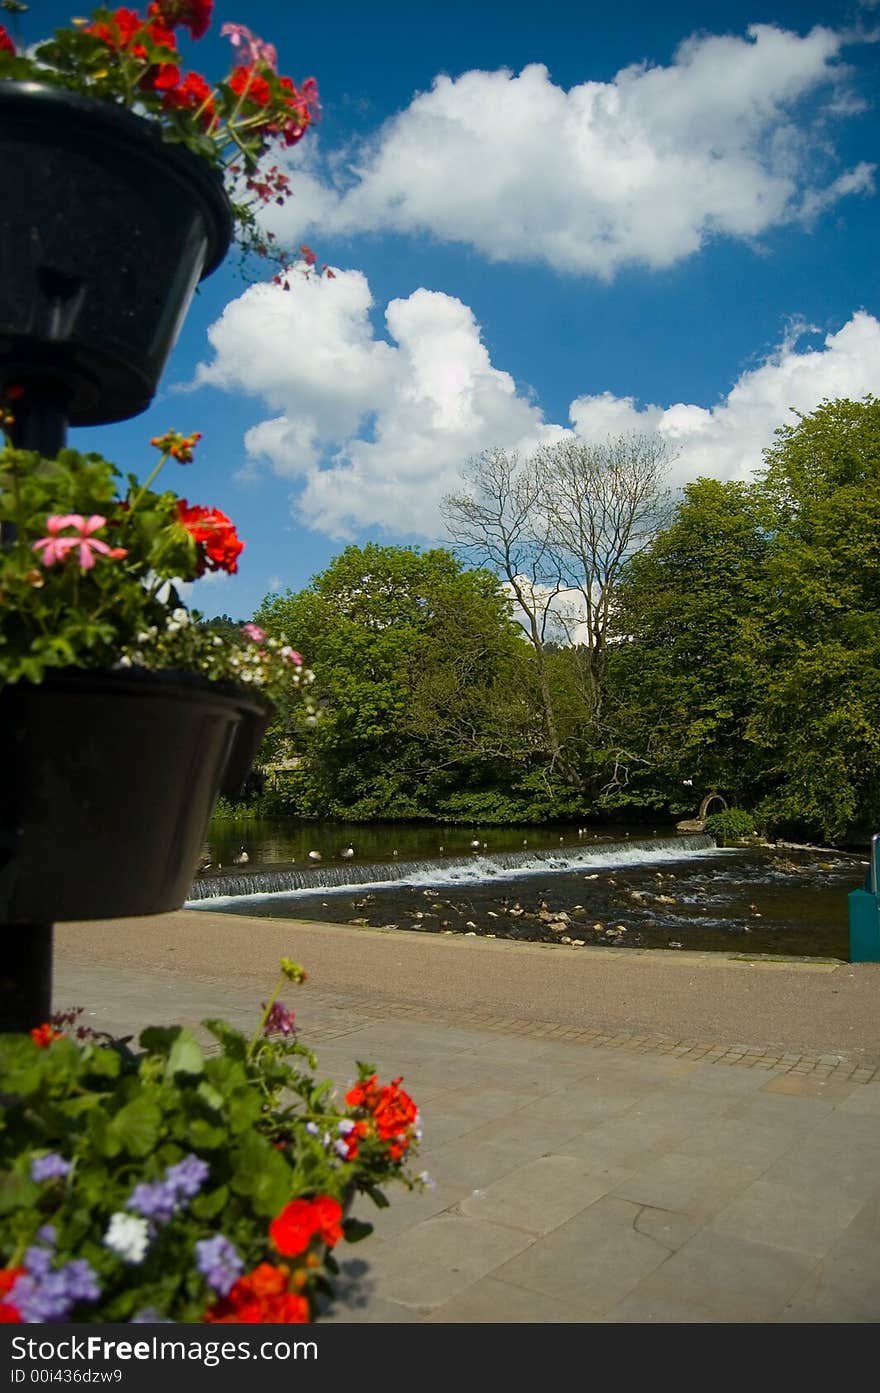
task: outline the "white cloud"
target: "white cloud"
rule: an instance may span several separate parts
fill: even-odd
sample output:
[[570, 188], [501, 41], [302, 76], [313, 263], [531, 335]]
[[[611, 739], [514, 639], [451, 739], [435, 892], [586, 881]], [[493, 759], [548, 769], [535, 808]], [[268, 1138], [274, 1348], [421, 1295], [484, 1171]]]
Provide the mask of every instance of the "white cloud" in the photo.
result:
[[837, 333], [825, 335], [821, 348], [797, 348], [804, 335], [816, 333], [814, 326], [794, 325], [777, 350], [758, 367], [742, 374], [726, 397], [710, 409], [680, 402], [666, 407], [655, 405], [638, 406], [632, 397], [620, 398], [608, 393], [580, 397], [571, 404], [570, 417], [577, 435], [603, 440], [607, 435], [632, 430], [657, 431], [666, 437], [676, 457], [672, 478], [678, 486], [702, 474], [727, 479], [747, 479], [762, 462], [762, 450], [772, 443], [774, 430], [781, 424], [794, 423], [793, 411], [809, 413], [824, 399], [844, 396], [859, 399], [876, 390], [880, 375], [880, 320], [860, 310]]
[[294, 484], [293, 508], [301, 522], [336, 539], [349, 539], [364, 530], [430, 538], [442, 535], [438, 506], [443, 494], [458, 487], [461, 465], [484, 448], [499, 447], [524, 453], [570, 434], [601, 441], [630, 430], [660, 431], [676, 454], [672, 480], [679, 485], [701, 474], [745, 479], [757, 468], [777, 426], [792, 419], [792, 408], [809, 413], [826, 397], [863, 397], [880, 382], [880, 321], [862, 310], [818, 346], [801, 346], [815, 328], [795, 323], [776, 350], [758, 366], [743, 372], [726, 396], [712, 406], [693, 403], [645, 404], [607, 392], [580, 396], [571, 403], [568, 425], [547, 422], [539, 406], [517, 391], [513, 378], [491, 361], [472, 310], [456, 298], [422, 288], [386, 307], [387, 340], [378, 336], [369, 318], [373, 301], [366, 278], [358, 271], [340, 271], [335, 281], [307, 280], [294, 296], [270, 285], [252, 286], [228, 307], [209, 333], [215, 357], [198, 368], [195, 380], [261, 397], [272, 414], [246, 433], [247, 475], [257, 475], [262, 465]]
[[277, 475], [303, 481], [296, 505], [301, 520], [335, 538], [347, 538], [360, 527], [384, 527], [393, 534], [435, 535], [439, 529], [437, 506], [443, 494], [456, 485], [461, 464], [472, 454], [494, 445], [528, 451], [565, 433], [562, 427], [547, 427], [540, 410], [518, 393], [511, 375], [492, 366], [472, 311], [458, 299], [422, 288], [389, 304], [384, 315], [391, 343], [375, 336], [368, 316], [372, 301], [366, 278], [358, 271], [340, 271], [332, 282], [311, 279], [290, 296], [270, 285], [253, 286], [228, 307], [209, 332], [214, 360], [197, 368], [196, 382], [258, 394], [276, 414], [251, 429], [245, 437], [249, 475], [265, 460]]
[[844, 37], [820, 26], [803, 36], [767, 24], [750, 26], [745, 37], [700, 34], [683, 42], [668, 67], [632, 64], [609, 82], [586, 81], [566, 91], [553, 83], [544, 65], [530, 64], [517, 75], [505, 70], [436, 77], [434, 85], [362, 144], [343, 173], [338, 151], [322, 178], [317, 147], [295, 156], [294, 196], [282, 211], [273, 210], [272, 228], [291, 244], [306, 236], [384, 230], [433, 235], [445, 241], [471, 245], [493, 260], [548, 263], [558, 269], [610, 278], [624, 264], [666, 267], [696, 252], [714, 235], [752, 238], [792, 220], [809, 220], [840, 197], [872, 191], [873, 165], [836, 171], [828, 124], [862, 109], [838, 60]]

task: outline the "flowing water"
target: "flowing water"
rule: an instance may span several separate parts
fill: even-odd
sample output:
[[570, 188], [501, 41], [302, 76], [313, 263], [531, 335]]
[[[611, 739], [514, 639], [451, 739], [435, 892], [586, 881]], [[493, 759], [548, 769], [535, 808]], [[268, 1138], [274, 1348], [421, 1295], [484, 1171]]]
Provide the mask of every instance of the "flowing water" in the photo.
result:
[[469, 829], [420, 825], [360, 825], [304, 823], [281, 820], [214, 823], [188, 907], [275, 918], [298, 918], [427, 932], [651, 948], [849, 958], [847, 892], [864, 884], [866, 855], [811, 848], [754, 846], [743, 849], [717, 849], [711, 836], [677, 834], [674, 829], [539, 827]]

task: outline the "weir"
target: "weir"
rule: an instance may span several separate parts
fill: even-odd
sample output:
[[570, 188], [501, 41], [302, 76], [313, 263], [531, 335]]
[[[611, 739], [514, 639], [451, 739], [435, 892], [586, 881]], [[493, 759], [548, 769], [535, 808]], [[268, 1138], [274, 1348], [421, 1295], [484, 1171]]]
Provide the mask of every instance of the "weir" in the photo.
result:
[[209, 899], [377, 886], [386, 883], [403, 882], [435, 884], [466, 880], [474, 882], [488, 881], [504, 871], [518, 875], [588, 869], [634, 861], [643, 863], [687, 857], [696, 852], [715, 849], [715, 839], [707, 834], [694, 834], [573, 846], [560, 851], [548, 850], [498, 852], [487, 856], [479, 853], [419, 859], [320, 865], [316, 867], [287, 867], [202, 877], [193, 883], [187, 903]]

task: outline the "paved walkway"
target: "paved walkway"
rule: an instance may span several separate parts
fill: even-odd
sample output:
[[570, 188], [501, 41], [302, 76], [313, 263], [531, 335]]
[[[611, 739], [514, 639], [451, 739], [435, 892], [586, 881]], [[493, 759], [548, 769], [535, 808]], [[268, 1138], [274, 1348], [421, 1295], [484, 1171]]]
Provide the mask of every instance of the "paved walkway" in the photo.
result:
[[85, 1005], [91, 1024], [127, 1034], [148, 1023], [189, 1022], [218, 1013], [246, 1027], [285, 954], [306, 964], [311, 980], [292, 996], [303, 1040], [318, 1049], [320, 1072], [346, 1085], [356, 1059], [370, 1059], [384, 1075], [402, 1073], [425, 1118], [423, 1162], [437, 1183], [422, 1196], [392, 1191], [389, 1210], [360, 1207], [377, 1232], [344, 1258], [340, 1297], [329, 1318], [349, 1322], [878, 1322], [880, 1312], [880, 966], [525, 944], [181, 911], [152, 918], [57, 928], [56, 1005]]

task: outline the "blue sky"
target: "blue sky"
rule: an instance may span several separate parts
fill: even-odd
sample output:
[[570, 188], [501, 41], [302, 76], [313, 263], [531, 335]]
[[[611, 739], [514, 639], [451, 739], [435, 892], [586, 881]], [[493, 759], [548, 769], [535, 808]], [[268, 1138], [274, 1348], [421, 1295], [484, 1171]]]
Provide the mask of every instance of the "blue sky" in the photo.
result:
[[[792, 407], [809, 412], [824, 396], [862, 396], [880, 384], [877, 200], [880, 3], [853, 0], [695, 4], [508, 3], [362, 6], [343, 0], [326, 11], [217, 0], [211, 34], [189, 50], [193, 66], [214, 79], [229, 70], [222, 22], [240, 21], [277, 46], [280, 71], [319, 81], [323, 119], [295, 150], [292, 199], [272, 227], [293, 247], [306, 240], [337, 273], [334, 281], [294, 279], [292, 292], [243, 285], [231, 260], [199, 290], [152, 409], [130, 423], [71, 432], [71, 445], [100, 450], [127, 470], [149, 467], [148, 437], [171, 427], [204, 432], [196, 463], [167, 481], [190, 499], [228, 511], [246, 542], [238, 576], [199, 583], [189, 597], [202, 611], [248, 617], [270, 589], [302, 587], [347, 541], [442, 542], [437, 503], [469, 456], [494, 445], [526, 451], [570, 431], [595, 440], [630, 429], [659, 430], [670, 442], [675, 485], [701, 474], [746, 479]], [[33, 0], [24, 37], [34, 40], [74, 13], [64, 0]]]

